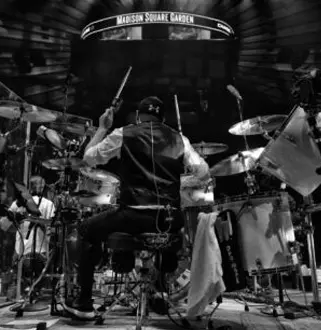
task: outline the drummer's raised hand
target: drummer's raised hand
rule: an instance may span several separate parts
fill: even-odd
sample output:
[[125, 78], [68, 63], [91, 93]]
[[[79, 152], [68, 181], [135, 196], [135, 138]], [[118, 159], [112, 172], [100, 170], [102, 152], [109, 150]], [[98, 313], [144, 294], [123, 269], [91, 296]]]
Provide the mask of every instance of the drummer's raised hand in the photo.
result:
[[113, 110], [112, 108], [107, 108], [105, 112], [99, 119], [99, 128], [106, 130], [109, 130], [111, 127], [113, 123], [113, 119], [114, 115]]

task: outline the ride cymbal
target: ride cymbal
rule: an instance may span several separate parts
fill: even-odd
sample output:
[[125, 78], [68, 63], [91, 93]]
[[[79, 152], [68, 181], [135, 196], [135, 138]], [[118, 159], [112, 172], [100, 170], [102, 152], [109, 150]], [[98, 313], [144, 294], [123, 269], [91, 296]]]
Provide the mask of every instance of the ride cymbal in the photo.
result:
[[84, 167], [88, 165], [81, 159], [75, 158], [59, 158], [57, 159], [50, 159], [43, 162], [42, 163], [43, 166], [48, 169], [60, 171], [65, 169], [66, 168], [70, 168], [74, 170], [76, 170]]
[[217, 154], [226, 151], [228, 148], [229, 147], [225, 144], [220, 143], [216, 143], [210, 142], [211, 143], [202, 142], [201, 143], [193, 144], [192, 145], [193, 147], [199, 154], [204, 155], [204, 156]]
[[21, 118], [23, 121], [36, 123], [49, 122], [53, 121], [58, 117], [49, 110], [33, 105], [27, 103], [23, 103], [14, 101], [4, 100], [0, 100], [0, 116], [9, 119], [17, 119]]
[[211, 175], [216, 176], [227, 176], [242, 173], [248, 171], [254, 167], [255, 163], [260, 156], [264, 149], [263, 146], [262, 148], [258, 148], [247, 151], [241, 151], [223, 160], [217, 164], [213, 166], [210, 170]]
[[229, 133], [236, 135], [259, 135], [270, 132], [280, 127], [283, 122], [287, 116], [285, 115], [269, 115], [265, 116], [260, 116], [253, 118], [245, 120], [234, 125], [229, 129]]

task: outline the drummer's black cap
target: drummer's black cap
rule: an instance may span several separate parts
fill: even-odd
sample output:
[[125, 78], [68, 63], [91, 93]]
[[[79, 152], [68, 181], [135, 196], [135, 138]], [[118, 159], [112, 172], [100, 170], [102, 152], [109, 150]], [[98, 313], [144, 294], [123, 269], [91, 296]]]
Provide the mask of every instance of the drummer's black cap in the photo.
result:
[[162, 101], [156, 96], [150, 96], [145, 98], [139, 103], [138, 108], [139, 113], [144, 113], [159, 116], [157, 117], [163, 118], [164, 116], [164, 105]]

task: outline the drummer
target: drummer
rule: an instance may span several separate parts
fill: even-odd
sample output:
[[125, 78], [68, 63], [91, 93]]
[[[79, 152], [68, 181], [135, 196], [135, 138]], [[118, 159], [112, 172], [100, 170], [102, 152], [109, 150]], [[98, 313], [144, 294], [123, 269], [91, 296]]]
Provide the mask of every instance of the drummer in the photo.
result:
[[[193, 174], [205, 181], [210, 177], [208, 165], [195, 151], [187, 138], [164, 124], [164, 111], [163, 102], [155, 96], [150, 96], [141, 101], [138, 108], [136, 124], [115, 129], [106, 136], [113, 123], [113, 110], [109, 109], [100, 117], [98, 130], [86, 148], [84, 159], [91, 166], [104, 165], [114, 158], [120, 159], [119, 172], [121, 183], [119, 202], [120, 208], [114, 211], [106, 211], [82, 222], [80, 228], [81, 241], [82, 245], [79, 267], [79, 280], [81, 288], [80, 296], [71, 302], [67, 302], [65, 308], [71, 313], [82, 319], [90, 319], [95, 317], [92, 300], [93, 275], [95, 264], [99, 259], [98, 253], [102, 242], [106, 240], [111, 233], [120, 231], [135, 235], [146, 232], [165, 232], [178, 233], [184, 225], [184, 219], [180, 209], [180, 176], [184, 171], [184, 166], [191, 168]], [[173, 210], [169, 215], [168, 206]], [[171, 252], [169, 258], [173, 256]]]

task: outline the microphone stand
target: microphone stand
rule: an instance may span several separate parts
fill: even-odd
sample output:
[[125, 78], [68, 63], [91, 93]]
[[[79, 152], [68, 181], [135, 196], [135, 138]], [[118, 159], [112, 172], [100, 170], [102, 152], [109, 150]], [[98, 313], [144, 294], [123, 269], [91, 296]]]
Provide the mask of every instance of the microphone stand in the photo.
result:
[[[250, 200], [250, 196], [255, 194], [256, 190], [256, 182], [255, 178], [253, 174], [252, 175], [248, 169], [244, 172], [246, 173], [246, 177], [244, 181], [246, 183], [248, 191], [248, 196]], [[238, 110], [241, 123], [244, 119], [243, 112], [243, 103], [240, 97], [236, 97]], [[247, 137], [246, 135], [243, 135], [244, 142], [246, 150], [247, 151], [249, 152], [249, 147]], [[245, 159], [244, 155], [240, 152], [239, 151], [239, 156], [241, 159], [244, 167], [246, 168]]]
[[303, 198], [307, 206], [305, 213], [305, 222], [307, 233], [308, 254], [309, 256], [309, 264], [311, 271], [311, 279], [313, 296], [313, 300], [312, 304], [316, 310], [317, 313], [320, 313], [321, 309], [321, 305], [318, 286], [318, 281], [316, 261], [313, 226], [311, 212], [319, 210], [313, 210], [313, 199], [312, 195], [310, 195]]

